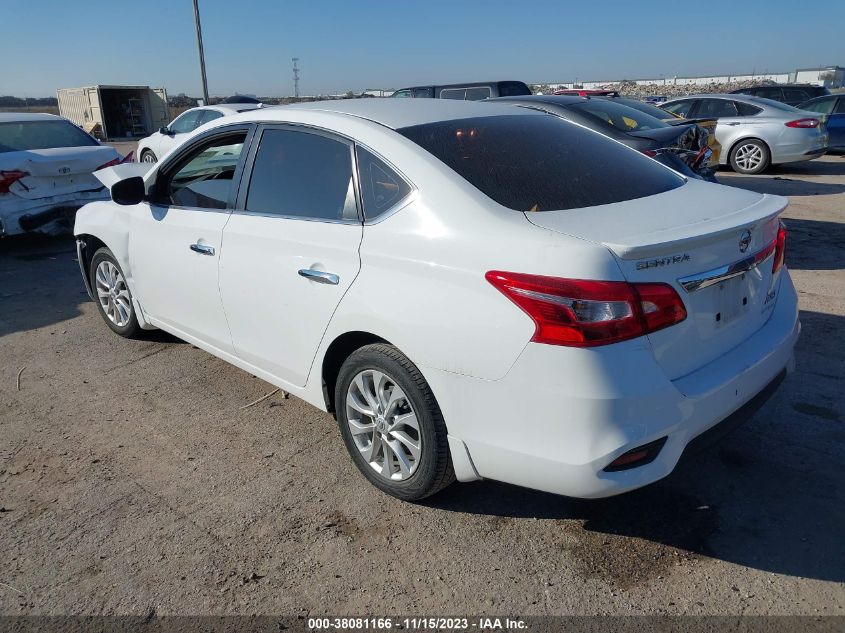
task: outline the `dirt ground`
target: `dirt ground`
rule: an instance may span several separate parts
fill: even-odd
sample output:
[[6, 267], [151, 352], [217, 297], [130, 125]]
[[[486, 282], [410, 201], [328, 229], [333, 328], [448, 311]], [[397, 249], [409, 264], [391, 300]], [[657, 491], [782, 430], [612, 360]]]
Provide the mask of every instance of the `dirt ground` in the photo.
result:
[[798, 369], [754, 419], [724, 441], [681, 466], [671, 477], [642, 491], [599, 502], [577, 501], [491, 482], [455, 485], [421, 505], [395, 501], [365, 483], [348, 458], [332, 417], [297, 400], [274, 397], [243, 411], [241, 407], [272, 390], [266, 383], [172, 337], [157, 332], [143, 341], [122, 340], [105, 327], [83, 289], [71, 238], [0, 240], [0, 614], [457, 614], [845, 614], [845, 157], [827, 157], [753, 178], [720, 173], [723, 183], [790, 196], [788, 262], [799, 290], [803, 331], [797, 350]]

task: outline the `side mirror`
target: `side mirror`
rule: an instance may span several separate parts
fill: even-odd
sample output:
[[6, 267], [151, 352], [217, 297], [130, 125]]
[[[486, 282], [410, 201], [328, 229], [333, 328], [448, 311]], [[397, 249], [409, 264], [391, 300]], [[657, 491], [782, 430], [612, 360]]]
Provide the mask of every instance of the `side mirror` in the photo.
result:
[[110, 187], [112, 201], [118, 204], [126, 206], [138, 204], [144, 200], [145, 196], [145, 187], [143, 178], [139, 176], [135, 176], [118, 181]]
[[172, 134], [170, 130], [167, 126], [166, 126], [159, 128], [158, 132], [163, 135], [168, 135], [168, 136]]

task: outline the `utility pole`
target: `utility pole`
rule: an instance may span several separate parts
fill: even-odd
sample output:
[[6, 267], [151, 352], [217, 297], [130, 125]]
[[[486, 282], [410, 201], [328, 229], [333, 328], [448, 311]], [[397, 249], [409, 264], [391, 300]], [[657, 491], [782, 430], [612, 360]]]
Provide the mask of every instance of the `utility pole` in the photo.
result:
[[193, 0], [193, 5], [196, 29], [199, 58], [201, 74], [204, 103], [204, 105], [209, 105], [209, 100], [203, 47], [201, 25], [198, 4], [198, 0]]
[[299, 68], [298, 66], [299, 58], [297, 57], [292, 58], [293, 65], [294, 95], [297, 99], [300, 95], [299, 90]]

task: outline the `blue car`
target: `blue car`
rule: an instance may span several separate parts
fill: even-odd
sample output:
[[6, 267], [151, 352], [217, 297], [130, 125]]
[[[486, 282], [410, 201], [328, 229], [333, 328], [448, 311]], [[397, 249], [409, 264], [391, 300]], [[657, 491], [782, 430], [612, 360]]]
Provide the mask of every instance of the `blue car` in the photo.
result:
[[828, 151], [845, 152], [845, 94], [831, 94], [808, 100], [798, 105], [799, 109], [811, 111], [825, 115], [826, 126], [829, 134], [829, 144]]

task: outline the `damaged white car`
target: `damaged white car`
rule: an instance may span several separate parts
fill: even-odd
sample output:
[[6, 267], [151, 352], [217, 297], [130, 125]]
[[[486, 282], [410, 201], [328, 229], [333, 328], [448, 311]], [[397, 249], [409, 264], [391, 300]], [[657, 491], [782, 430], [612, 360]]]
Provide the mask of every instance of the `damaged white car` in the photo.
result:
[[109, 199], [109, 191], [93, 175], [93, 171], [121, 163], [121, 157], [114, 148], [103, 145], [68, 120], [55, 115], [23, 113], [0, 113], [0, 235], [12, 235], [32, 231], [55, 233], [70, 229], [76, 209], [89, 202]]

